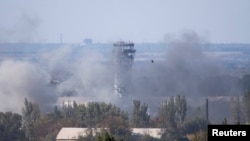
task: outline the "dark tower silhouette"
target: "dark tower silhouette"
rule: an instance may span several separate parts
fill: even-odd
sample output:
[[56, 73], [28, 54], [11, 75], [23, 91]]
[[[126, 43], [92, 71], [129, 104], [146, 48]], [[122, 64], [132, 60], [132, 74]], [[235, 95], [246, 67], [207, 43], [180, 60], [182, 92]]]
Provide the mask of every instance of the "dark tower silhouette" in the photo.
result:
[[124, 95], [125, 91], [127, 91], [126, 87], [126, 83], [129, 77], [129, 73], [128, 73], [132, 66], [134, 62], [134, 58], [136, 50], [134, 48], [134, 43], [130, 42], [125, 42], [121, 41], [113, 44], [113, 48], [112, 53], [113, 53], [113, 57], [115, 72], [114, 81], [114, 85], [115, 95], [120, 96]]

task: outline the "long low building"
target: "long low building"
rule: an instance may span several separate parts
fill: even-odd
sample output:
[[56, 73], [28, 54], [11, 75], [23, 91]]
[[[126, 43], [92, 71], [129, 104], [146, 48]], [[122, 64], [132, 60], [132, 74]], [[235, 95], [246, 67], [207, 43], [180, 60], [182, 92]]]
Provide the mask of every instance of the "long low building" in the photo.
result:
[[[57, 141], [73, 141], [77, 140], [80, 136], [85, 137], [91, 133], [94, 135], [96, 135], [96, 133], [100, 132], [104, 129], [102, 128], [72, 128], [65, 127], [61, 129], [57, 135], [56, 140]], [[155, 138], [161, 138], [162, 129], [160, 128], [131, 128], [132, 134], [137, 135], [148, 135]], [[107, 129], [106, 127], [105, 129]]]

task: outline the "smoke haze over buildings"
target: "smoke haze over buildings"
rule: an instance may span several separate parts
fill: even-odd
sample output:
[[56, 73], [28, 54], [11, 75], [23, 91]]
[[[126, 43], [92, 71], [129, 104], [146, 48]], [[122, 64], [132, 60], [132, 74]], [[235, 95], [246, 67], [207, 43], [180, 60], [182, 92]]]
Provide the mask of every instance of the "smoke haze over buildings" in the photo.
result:
[[213, 58], [210, 58], [202, 51], [201, 46], [202, 44], [206, 43], [204, 39], [200, 38], [197, 34], [192, 32], [182, 34], [179, 39], [174, 39], [168, 43], [169, 48], [166, 52], [165, 58], [161, 61], [155, 61], [139, 68], [135, 67], [132, 79], [134, 89], [137, 94], [150, 95], [167, 96], [175, 95], [179, 94], [189, 96], [215, 96], [232, 95], [239, 94], [239, 90], [237, 87], [237, 81], [232, 78], [229, 74], [228, 70], [221, 64]]
[[[36, 61], [8, 59], [3, 59], [0, 63], [0, 111], [15, 111], [20, 112], [25, 97], [39, 104], [43, 111], [51, 110], [54, 104], [62, 104], [57, 101], [62, 97], [77, 97], [78, 100], [87, 101], [102, 101], [106, 102], [117, 103], [121, 106], [130, 105], [132, 98], [141, 99], [149, 104], [156, 104], [167, 97], [179, 94], [184, 95], [188, 98], [193, 97], [206, 96], [236, 95], [240, 94], [240, 90], [237, 84], [238, 80], [231, 77], [225, 67], [212, 58], [206, 56], [200, 47], [206, 41], [194, 32], [181, 34], [180, 38], [171, 40], [166, 43], [166, 49], [165, 56], [162, 60], [146, 61], [142, 66], [135, 63], [130, 71], [130, 77], [125, 84], [127, 89], [126, 94], [121, 98], [114, 95], [114, 90], [113, 86], [114, 80], [114, 72], [111, 55], [107, 57], [100, 52], [91, 50], [79, 51], [75, 54], [75, 46], [63, 45], [52, 51], [36, 55]], [[156, 98], [158, 101], [151, 100]]]

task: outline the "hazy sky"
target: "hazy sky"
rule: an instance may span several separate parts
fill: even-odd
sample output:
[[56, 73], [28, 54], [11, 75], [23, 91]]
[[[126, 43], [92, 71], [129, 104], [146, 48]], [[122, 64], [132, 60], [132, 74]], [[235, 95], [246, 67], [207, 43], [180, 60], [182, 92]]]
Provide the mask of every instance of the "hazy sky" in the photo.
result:
[[0, 0], [0, 37], [1, 41], [9, 41], [13, 42], [18, 41], [60, 42], [60, 33], [62, 33], [64, 42], [70, 42], [79, 43], [85, 38], [92, 38], [94, 42], [111, 42], [119, 40], [130, 40], [136, 42], [153, 42], [164, 41], [165, 35], [179, 34], [180, 32], [188, 30], [196, 32], [209, 40], [207, 41], [228, 43], [233, 42], [250, 43], [250, 0]]

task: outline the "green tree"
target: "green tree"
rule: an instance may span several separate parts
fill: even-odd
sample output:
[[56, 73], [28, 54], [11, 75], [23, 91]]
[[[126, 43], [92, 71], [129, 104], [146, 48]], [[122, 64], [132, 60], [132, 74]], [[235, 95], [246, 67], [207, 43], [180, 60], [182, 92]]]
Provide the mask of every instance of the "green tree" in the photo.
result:
[[183, 123], [185, 119], [186, 115], [187, 108], [187, 104], [185, 96], [176, 95], [178, 96], [175, 98], [176, 112], [176, 120], [179, 126], [181, 126]]
[[184, 134], [190, 134], [195, 133], [201, 131], [206, 131], [207, 127], [207, 122], [205, 118], [199, 117], [195, 117], [190, 120], [185, 122], [184, 127]]
[[83, 104], [78, 105], [77, 112], [77, 117], [83, 127], [95, 127], [99, 125], [99, 124], [103, 122], [103, 120], [110, 116], [117, 117], [117, 116], [127, 120], [128, 118], [128, 114], [124, 111], [123, 111], [118, 107], [115, 106], [115, 105], [103, 103], [104, 102], [89, 102], [86, 106]]
[[108, 128], [109, 132], [118, 139], [120, 139], [131, 140], [131, 136], [132, 132], [129, 126], [128, 120], [120, 116], [109, 116], [105, 118], [101, 124], [101, 127], [106, 128]]
[[192, 141], [207, 141], [207, 131], [199, 131], [195, 133], [194, 134], [191, 138], [190, 136], [190, 139]]
[[[111, 134], [104, 130], [105, 131], [101, 131], [103, 132], [96, 134], [98, 135], [93, 136], [93, 134], [89, 134], [86, 136], [85, 137], [81, 136], [78, 137], [77, 141], [116, 141], [115, 137]], [[118, 141], [122, 141], [124, 140], [120, 140]]]
[[134, 100], [133, 103], [133, 107], [132, 120], [132, 124], [134, 127], [138, 127], [139, 125], [140, 119], [139, 114], [140, 116], [140, 101], [138, 100]]
[[241, 114], [241, 110], [239, 96], [233, 96], [235, 97], [231, 97], [231, 106], [232, 116], [232, 120], [233, 124], [240, 124]]
[[167, 140], [173, 140], [177, 138], [183, 134], [182, 132], [183, 124], [185, 119], [187, 108], [186, 98], [183, 96], [178, 95], [175, 97], [170, 97], [168, 101], [167, 99], [160, 107], [159, 106], [157, 119], [158, 121], [158, 127], [164, 128], [164, 133], [163, 131], [162, 139]]
[[25, 98], [24, 106], [22, 110], [23, 116], [23, 121], [26, 122], [35, 123], [40, 117], [40, 110], [38, 104], [32, 103], [27, 100], [27, 98]]
[[67, 101], [69, 102], [65, 102], [62, 108], [62, 114], [64, 118], [71, 118], [76, 116], [77, 115], [76, 111], [77, 113], [78, 106], [74, 100], [73, 102]]
[[165, 101], [159, 109], [158, 112], [158, 117], [160, 121], [160, 127], [163, 128], [164, 128], [164, 130], [161, 138], [164, 140], [175, 140], [178, 136], [179, 134], [177, 129], [176, 118], [176, 107], [174, 99], [174, 97], [170, 97], [170, 99]]
[[56, 121], [63, 118], [62, 112], [59, 110], [57, 106], [55, 106], [53, 111], [54, 112], [48, 115], [51, 116], [52, 119]]
[[25, 98], [23, 110], [22, 108], [23, 126], [23, 128], [25, 132], [25, 136], [28, 141], [32, 141], [37, 139], [36, 138], [34, 135], [34, 125], [38, 120], [40, 117], [40, 110], [38, 105], [34, 103], [29, 102], [27, 99], [28, 98]]
[[85, 127], [88, 125], [87, 120], [87, 106], [86, 108], [85, 104], [80, 104], [79, 106], [78, 104], [77, 115], [78, 120], [79, 118], [80, 126]]
[[110, 134], [106, 131], [102, 131], [104, 132], [100, 134], [97, 136], [97, 141], [116, 141], [116, 139]]
[[227, 125], [228, 123], [227, 122], [227, 118], [225, 117], [222, 121], [222, 125]]
[[245, 91], [243, 95], [243, 104], [244, 108], [243, 108], [245, 115], [245, 119], [247, 124], [250, 124], [250, 91]]
[[20, 141], [24, 140], [24, 134], [22, 130], [21, 131], [22, 119], [21, 115], [14, 113], [8, 112], [4, 113], [0, 112], [0, 140], [5, 141]]
[[86, 132], [86, 136], [84, 136], [80, 135], [77, 140], [78, 141], [96, 141], [96, 137], [97, 139], [98, 141], [99, 139], [98, 140], [99, 136], [98, 137], [94, 136], [93, 131], [93, 129], [89, 128], [88, 128]]
[[142, 106], [141, 103], [139, 100], [134, 100], [133, 102], [133, 106], [132, 121], [132, 126], [135, 127], [143, 128], [144, 127], [148, 127], [149, 125], [150, 120], [150, 116], [148, 114], [148, 105], [144, 103]]
[[159, 108], [158, 111], [158, 117], [160, 121], [160, 125], [159, 126], [164, 128], [167, 127], [176, 128], [176, 116], [175, 118], [176, 112], [176, 108], [174, 100], [174, 97], [170, 97], [170, 99], [165, 101]]
[[115, 138], [111, 136], [110, 136], [108, 132], [105, 132], [105, 134], [104, 141], [115, 141]]

